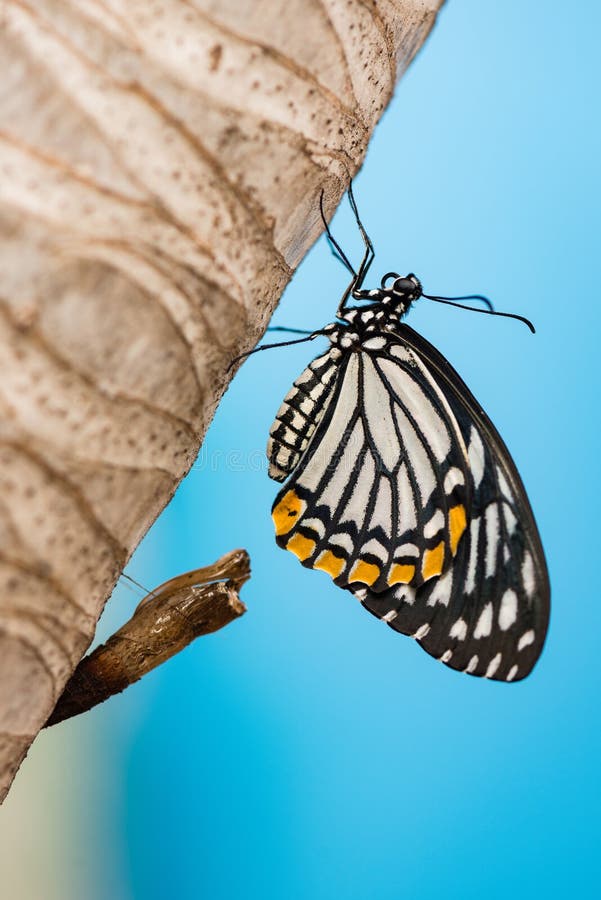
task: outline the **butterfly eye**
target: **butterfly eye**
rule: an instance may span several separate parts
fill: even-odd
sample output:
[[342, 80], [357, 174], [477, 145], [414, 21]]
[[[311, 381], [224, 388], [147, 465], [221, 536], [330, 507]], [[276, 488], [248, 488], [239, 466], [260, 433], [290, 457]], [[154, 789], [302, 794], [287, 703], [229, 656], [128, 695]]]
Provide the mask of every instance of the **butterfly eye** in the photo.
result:
[[395, 293], [404, 294], [411, 294], [415, 292], [416, 285], [411, 279], [407, 278], [399, 278], [394, 281], [393, 285], [393, 289]]

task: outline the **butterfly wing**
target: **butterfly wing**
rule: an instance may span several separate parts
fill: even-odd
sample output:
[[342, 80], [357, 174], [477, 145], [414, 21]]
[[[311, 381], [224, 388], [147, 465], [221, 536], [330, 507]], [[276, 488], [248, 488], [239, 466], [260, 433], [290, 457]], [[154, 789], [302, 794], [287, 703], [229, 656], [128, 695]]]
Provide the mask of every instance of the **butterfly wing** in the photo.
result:
[[296, 554], [304, 566], [326, 571], [341, 587], [369, 588], [377, 594], [400, 584], [414, 591], [450, 568], [466, 526], [471, 492], [467, 446], [447, 400], [434, 381], [426, 377], [425, 370], [415, 353], [393, 338], [378, 337], [342, 354], [337, 363], [337, 374], [325, 395], [320, 397], [319, 422], [293, 468], [289, 480], [277, 496], [272, 511], [278, 544]]
[[451, 566], [441, 577], [416, 588], [397, 586], [378, 593], [356, 585], [350, 587], [367, 609], [384, 620], [397, 631], [414, 636], [426, 651], [451, 667], [475, 675], [507, 681], [523, 679], [531, 670], [542, 650], [549, 619], [550, 591], [546, 564], [537, 528], [522, 482], [509, 453], [497, 431], [457, 373], [435, 348], [408, 326], [401, 325], [398, 332], [399, 341], [420, 359], [428, 377], [435, 381], [447, 400], [468, 449], [471, 495], [467, 526]]

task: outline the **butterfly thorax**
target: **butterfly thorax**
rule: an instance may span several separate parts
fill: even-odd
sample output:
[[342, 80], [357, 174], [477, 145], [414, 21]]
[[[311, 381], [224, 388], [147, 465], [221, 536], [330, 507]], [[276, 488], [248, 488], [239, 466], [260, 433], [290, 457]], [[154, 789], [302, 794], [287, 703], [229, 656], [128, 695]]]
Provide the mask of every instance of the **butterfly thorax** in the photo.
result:
[[[400, 321], [408, 312], [412, 304], [421, 296], [422, 288], [419, 279], [410, 273], [405, 279], [391, 272], [382, 279], [382, 286], [377, 289], [352, 291], [351, 295], [354, 300], [367, 301], [366, 305], [351, 307], [344, 307], [339, 313], [338, 320], [328, 325], [324, 330], [327, 334], [333, 346], [345, 350], [361, 346], [376, 333], [396, 331]], [[391, 287], [386, 287], [386, 282], [391, 276], [395, 277]]]

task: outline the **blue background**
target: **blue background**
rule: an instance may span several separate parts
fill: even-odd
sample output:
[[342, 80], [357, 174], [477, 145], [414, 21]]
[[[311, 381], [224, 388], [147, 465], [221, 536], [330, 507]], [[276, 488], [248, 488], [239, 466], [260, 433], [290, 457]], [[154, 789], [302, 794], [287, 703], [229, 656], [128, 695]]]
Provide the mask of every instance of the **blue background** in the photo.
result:
[[[96, 861], [87, 850], [89, 896], [181, 900], [414, 898], [599, 897], [601, 888], [599, 857], [599, 636], [600, 632], [598, 460], [599, 358], [599, 3], [501, 3], [449, 1], [426, 47], [401, 83], [375, 135], [355, 189], [360, 208], [377, 250], [373, 278], [390, 269], [417, 272], [430, 293], [486, 292], [500, 308], [533, 318], [537, 336], [519, 324], [421, 302], [409, 321], [448, 357], [487, 410], [515, 456], [539, 523], [551, 573], [553, 613], [546, 651], [531, 678], [509, 686], [456, 675], [374, 619], [324, 575], [307, 571], [275, 546], [269, 511], [277, 486], [267, 478], [263, 456], [267, 433], [282, 398], [315, 349], [310, 345], [254, 356], [243, 366], [218, 411], [200, 459], [135, 556], [128, 571], [149, 587], [241, 545], [251, 552], [254, 576], [242, 593], [249, 613], [220, 633], [205, 639], [93, 714], [64, 726], [63, 735], [93, 750], [71, 764], [71, 787], [84, 814], [80, 840], [93, 843]], [[321, 239], [303, 263], [274, 317], [274, 323], [314, 329], [331, 320], [347, 277]], [[345, 203], [334, 220], [335, 233], [353, 259], [359, 259], [361, 244]], [[121, 587], [101, 624], [104, 635], [124, 620], [137, 601]]]

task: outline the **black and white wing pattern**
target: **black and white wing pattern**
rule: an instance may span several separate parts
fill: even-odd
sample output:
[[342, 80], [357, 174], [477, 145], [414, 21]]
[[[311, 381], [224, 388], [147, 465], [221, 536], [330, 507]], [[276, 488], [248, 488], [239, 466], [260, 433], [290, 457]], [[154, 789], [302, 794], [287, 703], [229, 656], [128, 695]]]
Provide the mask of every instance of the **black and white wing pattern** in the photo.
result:
[[296, 467], [327, 407], [338, 372], [338, 358], [341, 353], [334, 348], [314, 359], [295, 381], [291, 389], [284, 399], [271, 428], [267, 448], [267, 455], [270, 463], [268, 476], [277, 481], [283, 481]]
[[397, 325], [394, 334], [377, 334], [347, 348], [335, 346], [314, 361], [297, 380], [275, 419], [268, 450], [272, 478], [290, 478], [277, 496], [272, 511], [278, 544], [294, 553], [305, 566], [325, 571], [341, 586], [356, 595], [367, 609], [398, 631], [415, 637], [428, 652], [453, 668], [499, 680], [518, 680], [528, 674], [540, 653], [548, 622], [549, 590], [545, 562], [533, 516], [518, 473], [500, 437], [456, 372], [429, 343], [405, 325]]

